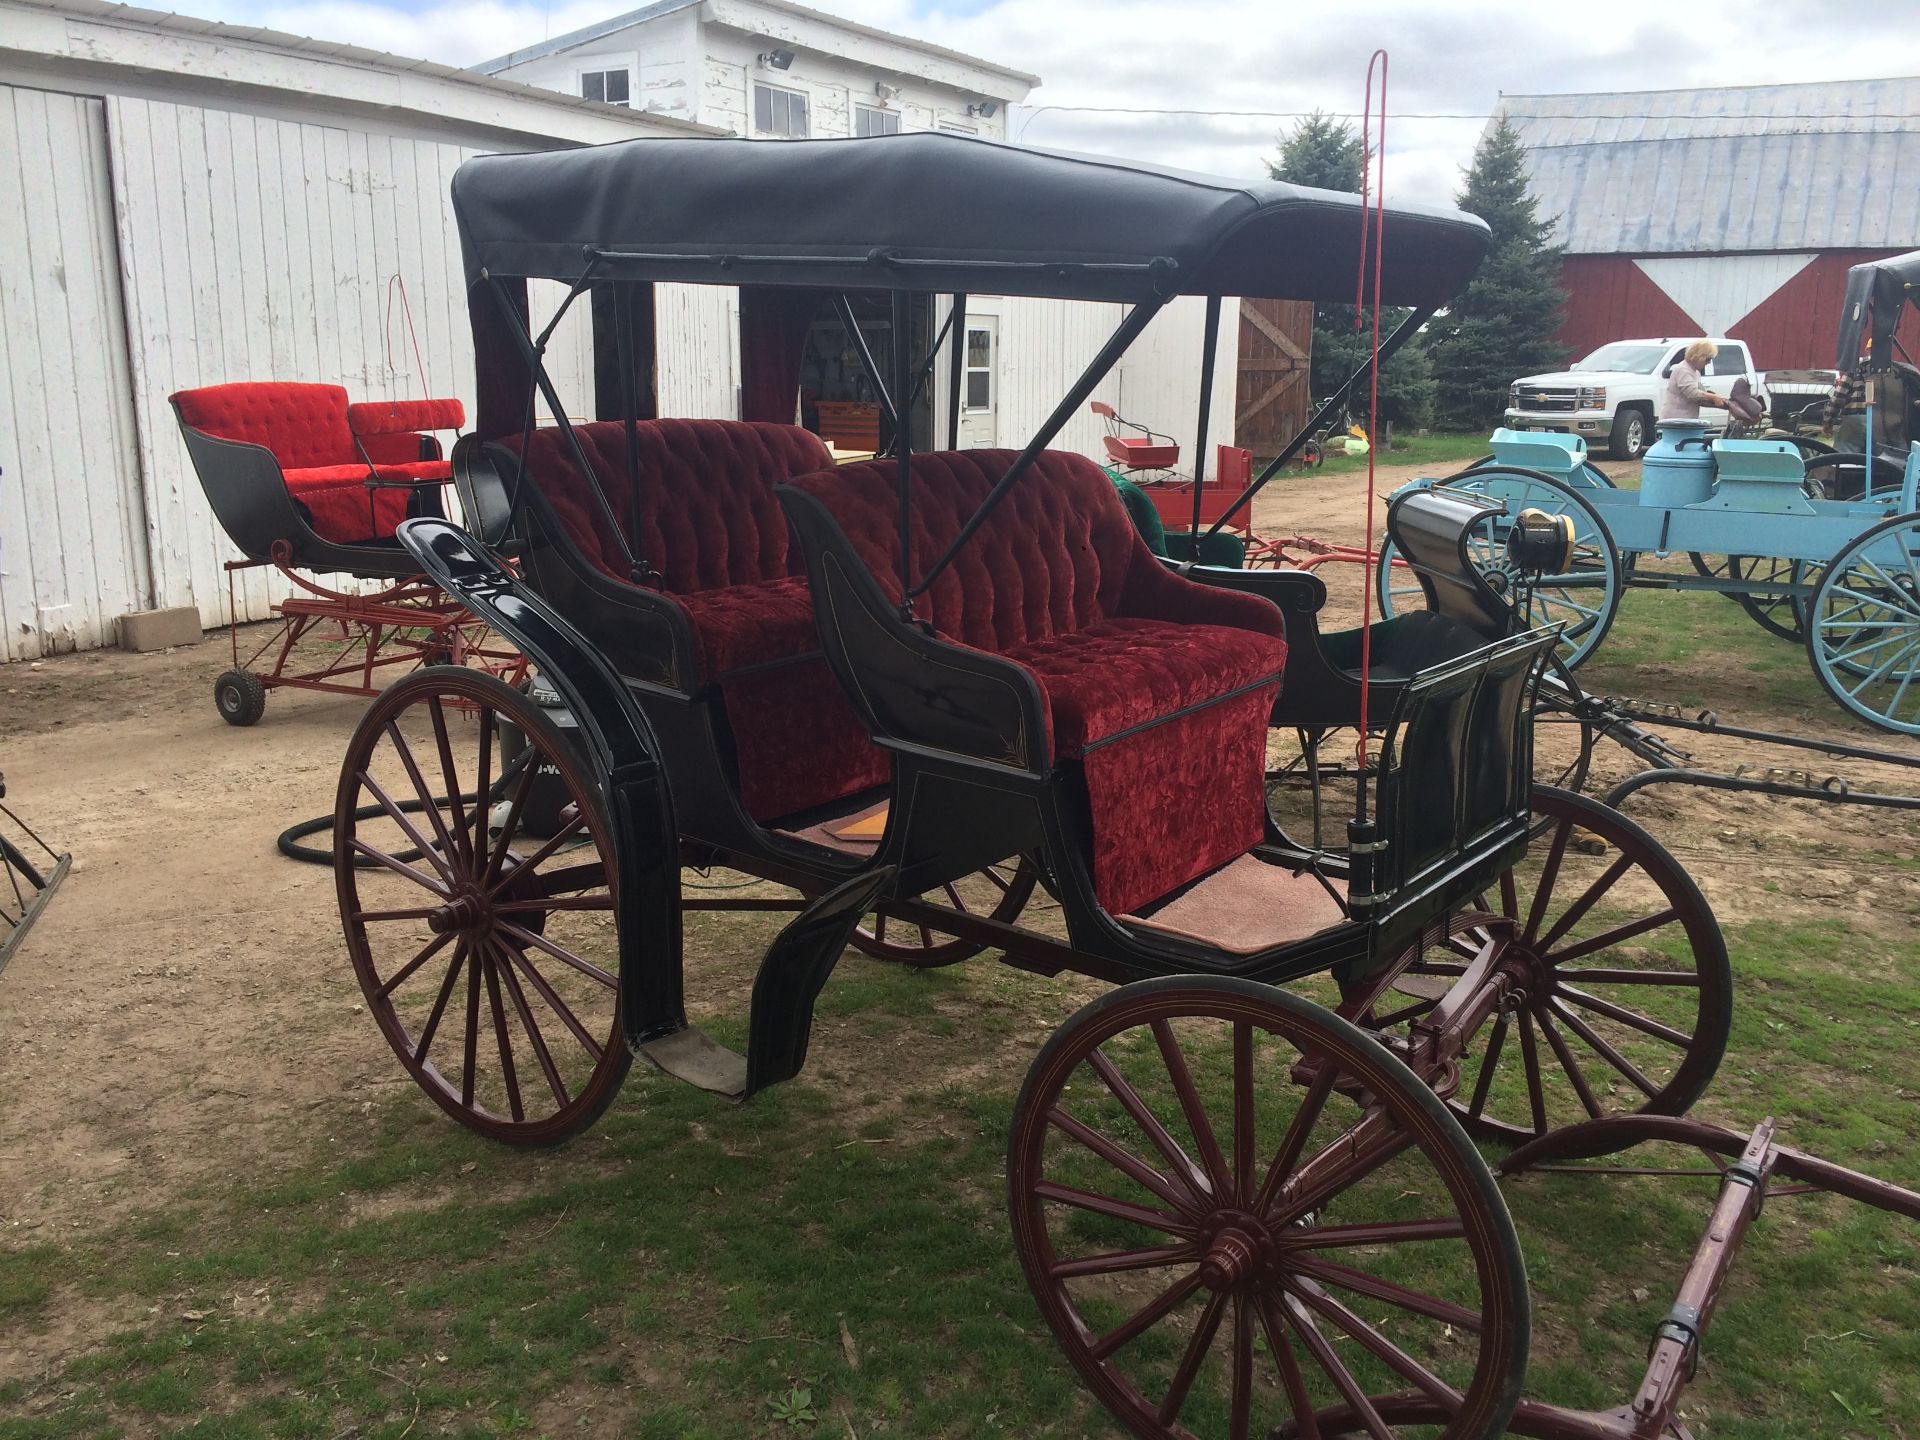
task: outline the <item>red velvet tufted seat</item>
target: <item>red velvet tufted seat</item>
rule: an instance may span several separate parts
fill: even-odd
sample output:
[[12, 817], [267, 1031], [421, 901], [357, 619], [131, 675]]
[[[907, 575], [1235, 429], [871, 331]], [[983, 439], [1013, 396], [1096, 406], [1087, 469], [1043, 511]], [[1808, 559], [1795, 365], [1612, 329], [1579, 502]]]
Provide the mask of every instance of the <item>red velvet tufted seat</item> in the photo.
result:
[[[689, 692], [716, 687], [734, 738], [741, 801], [750, 816], [763, 822], [810, 810], [885, 783], [889, 768], [885, 754], [871, 743], [820, 654], [807, 585], [773, 486], [833, 463], [820, 439], [799, 427], [759, 422], [667, 419], [635, 425], [639, 512], [632, 514], [624, 424], [592, 421], [572, 428], [635, 558], [658, 572], [660, 586], [686, 618], [693, 642], [692, 673], [681, 676]], [[624, 555], [561, 430], [536, 430], [528, 447], [528, 474], [569, 537], [590, 563], [617, 581], [632, 584]]]
[[[1083, 456], [1049, 451], [1014, 487], [918, 604], [919, 613], [943, 638], [1015, 661], [1033, 674], [1048, 705], [1052, 759], [1081, 766], [1091, 806], [1095, 891], [1110, 914], [1134, 911], [1254, 847], [1263, 837], [1266, 728], [1286, 656], [1282, 616], [1268, 601], [1199, 585], [1167, 571], [1141, 541], [1104, 471]], [[913, 573], [924, 574], [1016, 458], [1011, 450], [918, 454], [913, 460]], [[897, 472], [892, 462], [872, 462], [795, 481], [831, 511], [883, 588], [897, 596]]]
[[445, 460], [422, 460], [422, 435], [399, 431], [361, 436], [367, 458], [363, 458], [350, 425], [347, 392], [339, 386], [286, 382], [227, 384], [178, 392], [171, 397], [184, 423], [215, 438], [256, 445], [269, 450], [280, 466], [289, 492], [304, 510], [315, 534], [342, 545], [389, 538], [407, 513], [409, 490], [367, 488], [372, 459], [372, 477], [391, 484], [448, 480], [452, 471]]

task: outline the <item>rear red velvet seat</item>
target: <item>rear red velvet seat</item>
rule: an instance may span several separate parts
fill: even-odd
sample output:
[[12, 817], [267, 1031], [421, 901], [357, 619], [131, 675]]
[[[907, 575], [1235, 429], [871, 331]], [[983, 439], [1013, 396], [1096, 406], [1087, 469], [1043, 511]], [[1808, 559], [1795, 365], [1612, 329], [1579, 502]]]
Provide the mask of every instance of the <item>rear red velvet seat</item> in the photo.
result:
[[[688, 692], [716, 689], [732, 733], [741, 801], [748, 814], [762, 823], [817, 808], [885, 783], [889, 768], [885, 754], [872, 744], [821, 656], [806, 580], [772, 487], [797, 475], [831, 466], [831, 456], [817, 436], [797, 427], [759, 422], [668, 419], [636, 424], [637, 514], [628, 472], [625, 425], [598, 421], [572, 427], [635, 560], [654, 572], [645, 583], [662, 591], [686, 619], [693, 652], [673, 668]], [[528, 447], [528, 472], [565, 534], [591, 565], [620, 583], [635, 584], [622, 549], [560, 430], [536, 430]]]
[[[1085, 778], [1093, 829], [1093, 879], [1102, 906], [1115, 915], [1134, 911], [1254, 847], [1265, 835], [1264, 771], [1268, 719], [1286, 657], [1282, 616], [1268, 601], [1186, 581], [1166, 569], [1141, 542], [1105, 472], [1083, 456], [1045, 451], [918, 603], [918, 613], [943, 638], [1017, 662], [1033, 675], [1047, 704], [1050, 760], [1078, 764]], [[1010, 450], [918, 454], [913, 460], [913, 574], [923, 575], [1016, 458]], [[890, 595], [898, 595], [897, 470], [891, 462], [876, 462], [808, 476], [795, 482], [832, 512], [867, 567]]]
[[349, 407], [346, 391], [340, 386], [287, 382], [231, 383], [178, 392], [171, 398], [184, 424], [216, 438], [259, 446], [271, 452], [280, 467], [288, 491], [304, 510], [310, 528], [323, 539], [340, 544], [358, 544], [391, 538], [398, 523], [407, 516], [410, 491], [405, 488], [368, 488], [369, 477], [391, 485], [450, 479], [447, 461], [422, 458], [422, 434], [405, 431], [361, 435], [364, 458], [349, 424], [349, 409], [367, 411], [438, 406], [440, 415], [451, 402], [411, 402], [407, 406], [369, 405]]

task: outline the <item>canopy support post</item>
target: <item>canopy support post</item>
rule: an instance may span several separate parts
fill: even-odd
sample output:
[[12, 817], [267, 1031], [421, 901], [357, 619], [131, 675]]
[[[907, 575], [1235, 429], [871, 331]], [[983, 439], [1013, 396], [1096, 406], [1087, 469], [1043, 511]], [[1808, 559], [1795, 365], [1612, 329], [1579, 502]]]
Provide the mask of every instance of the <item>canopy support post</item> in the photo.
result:
[[[899, 495], [899, 551], [898, 568], [901, 591], [900, 602], [901, 619], [911, 622], [913, 615], [914, 594], [911, 590], [911, 520], [912, 438], [905, 420], [896, 412], [894, 422], [894, 453], [896, 458]], [[890, 294], [893, 335], [894, 386], [897, 393], [905, 394], [909, 386], [912, 366], [907, 354], [906, 342], [910, 311], [909, 293], [896, 287]]]
[[629, 525], [634, 527], [637, 535], [641, 485], [638, 466], [636, 409], [634, 389], [636, 376], [632, 324], [625, 284], [615, 281], [614, 288], [617, 361], [620, 374], [621, 412], [625, 445], [625, 463], [629, 502]]
[[[925, 576], [902, 596], [905, 605], [925, 592], [978, 530], [1007, 493], [1057, 435], [1071, 417], [1081, 409], [1092, 392], [1171, 297], [1163, 297], [1137, 304], [1128, 312], [1108, 341], [977, 509]], [[905, 509], [903, 491], [903, 536]]]
[[1190, 529], [1195, 541], [1194, 562], [1198, 561], [1198, 543], [1202, 521], [1203, 493], [1207, 464], [1207, 445], [1211, 404], [1215, 378], [1218, 339], [1222, 308], [1222, 296], [1209, 294], [1206, 307], [1193, 473], [1192, 523]]
[[1427, 306], [1414, 309], [1311, 417], [1306, 424], [1208, 530], [1210, 536], [1227, 526], [1259, 492], [1303, 447], [1327, 417], [1344, 405], [1356, 386], [1365, 380], [1375, 367], [1383, 364], [1433, 316], [1438, 307]]
[[948, 400], [949, 410], [946, 448], [953, 451], [959, 448], [959, 440], [966, 344], [965, 316], [969, 297], [963, 293], [956, 293], [951, 296], [949, 320], [953, 331], [953, 347], [950, 359], [948, 381]]

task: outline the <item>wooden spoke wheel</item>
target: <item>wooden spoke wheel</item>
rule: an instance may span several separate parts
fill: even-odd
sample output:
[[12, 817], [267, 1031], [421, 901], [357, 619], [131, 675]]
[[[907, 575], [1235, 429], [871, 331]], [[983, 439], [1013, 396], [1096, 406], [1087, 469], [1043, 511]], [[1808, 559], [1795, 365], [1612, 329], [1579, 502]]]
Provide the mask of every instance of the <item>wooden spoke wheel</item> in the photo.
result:
[[[1499, 1434], [1518, 1397], [1528, 1353], [1529, 1315], [1524, 1266], [1512, 1223], [1484, 1161], [1441, 1101], [1371, 1037], [1313, 1003], [1251, 980], [1179, 975], [1125, 985], [1080, 1010], [1048, 1041], [1031, 1069], [1014, 1113], [1007, 1175], [1016, 1248], [1042, 1312], [1084, 1382], [1133, 1435], [1151, 1440], [1262, 1440], [1273, 1434], [1331, 1435], [1320, 1416], [1356, 1414], [1371, 1434], [1471, 1440]], [[1380, 1418], [1374, 1400], [1414, 1389], [1441, 1411], [1441, 1423], [1400, 1431]]]
[[1837, 703], [1865, 722], [1895, 733], [1920, 736], [1920, 514], [1893, 517], [1869, 529], [1843, 548], [1823, 573], [1808, 609], [1806, 647], [1815, 675]]
[[[1817, 583], [1821, 567], [1802, 561], [1775, 557], [1711, 556], [1689, 551], [1689, 557], [1697, 573], [1705, 577], [1780, 585], [1805, 585]], [[1807, 601], [1788, 590], [1777, 593], [1722, 592], [1770, 634], [1798, 644], [1803, 638]]]
[[1458, 916], [1445, 940], [1408, 963], [1396, 991], [1375, 1004], [1374, 1028], [1390, 1034], [1419, 1021], [1486, 943], [1501, 944], [1501, 963], [1517, 980], [1512, 1003], [1485, 1027], [1467, 1057], [1451, 1104], [1471, 1135], [1514, 1145], [1563, 1125], [1599, 1116], [1635, 1113], [1682, 1115], [1707, 1088], [1725, 1050], [1731, 1017], [1732, 975], [1724, 940], [1704, 897], [1686, 872], [1641, 827], [1591, 798], [1536, 786], [1531, 807], [1538, 822], [1529, 856], [1476, 902], [1480, 913]]
[[618, 942], [610, 867], [611, 838], [583, 758], [533, 701], [494, 677], [469, 669], [436, 669], [409, 674], [376, 697], [349, 743], [334, 815], [336, 887], [351, 961], [370, 1010], [403, 1066], [434, 1101], [461, 1123], [494, 1139], [522, 1145], [554, 1144], [585, 1128], [606, 1109], [629, 1067], [617, 1005]]
[[[862, 919], [850, 940], [855, 949], [872, 958], [924, 969], [939, 968], [970, 959], [986, 948], [969, 940], [944, 934], [935, 926], [918, 919], [889, 914], [885, 906]], [[1026, 857], [1017, 857], [942, 886], [919, 899], [931, 905], [948, 907], [968, 915], [980, 915], [1001, 923], [1013, 923], [1031, 898], [1037, 879], [1036, 867]]]

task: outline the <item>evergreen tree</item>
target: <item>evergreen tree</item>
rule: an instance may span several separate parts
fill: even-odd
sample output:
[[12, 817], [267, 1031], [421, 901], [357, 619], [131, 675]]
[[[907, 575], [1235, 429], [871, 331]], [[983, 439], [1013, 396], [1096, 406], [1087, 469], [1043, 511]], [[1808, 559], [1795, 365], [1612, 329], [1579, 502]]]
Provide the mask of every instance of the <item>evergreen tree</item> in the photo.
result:
[[[1270, 176], [1290, 183], [1352, 193], [1360, 190], [1365, 159], [1362, 137], [1351, 123], [1316, 111], [1279, 139], [1279, 157], [1268, 162]], [[1319, 303], [1314, 312], [1309, 382], [1314, 402], [1331, 395], [1367, 357], [1371, 344], [1371, 325], [1356, 330], [1354, 306]], [[1404, 427], [1421, 427], [1430, 423], [1434, 400], [1434, 379], [1430, 361], [1417, 340], [1402, 347], [1381, 371], [1379, 391], [1380, 420]], [[1383, 339], [1409, 312], [1388, 309], [1380, 314]], [[1360, 390], [1350, 399], [1354, 415], [1365, 423], [1367, 394]]]
[[1480, 142], [1457, 199], [1459, 207], [1486, 220], [1492, 232], [1491, 249], [1475, 277], [1455, 303], [1430, 325], [1432, 357], [1437, 371], [1438, 422], [1446, 428], [1483, 431], [1500, 423], [1511, 383], [1520, 376], [1559, 368], [1566, 350], [1553, 339], [1567, 297], [1558, 278], [1564, 247], [1550, 242], [1554, 221], [1542, 221], [1527, 187], [1523, 147], [1517, 132], [1504, 115]]

